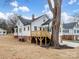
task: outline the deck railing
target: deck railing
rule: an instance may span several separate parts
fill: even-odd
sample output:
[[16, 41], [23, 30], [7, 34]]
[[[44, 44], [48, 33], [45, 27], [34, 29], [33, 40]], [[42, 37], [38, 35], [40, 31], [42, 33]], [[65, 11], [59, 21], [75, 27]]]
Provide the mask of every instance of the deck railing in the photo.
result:
[[40, 30], [42, 31], [32, 31], [32, 36], [39, 37], [49, 37], [47, 38], [51, 39], [51, 35], [48, 31], [44, 31]]

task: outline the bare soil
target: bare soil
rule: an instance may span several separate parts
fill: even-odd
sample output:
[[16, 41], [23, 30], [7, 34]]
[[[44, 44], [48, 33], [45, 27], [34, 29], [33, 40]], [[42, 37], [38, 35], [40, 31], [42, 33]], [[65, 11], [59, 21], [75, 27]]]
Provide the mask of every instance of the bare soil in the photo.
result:
[[38, 45], [32, 44], [25, 42], [19, 42], [18, 40], [13, 37], [13, 35], [8, 35], [6, 36], [0, 36], [0, 59], [79, 59], [79, 48], [69, 49], [54, 49], [51, 47], [47, 48], [41, 47]]

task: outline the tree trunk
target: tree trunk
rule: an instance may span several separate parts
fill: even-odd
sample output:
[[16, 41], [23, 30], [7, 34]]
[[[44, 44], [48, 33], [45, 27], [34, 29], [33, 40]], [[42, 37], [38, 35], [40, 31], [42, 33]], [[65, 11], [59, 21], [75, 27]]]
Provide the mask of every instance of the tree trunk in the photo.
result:
[[60, 25], [61, 13], [61, 0], [54, 0], [54, 8], [51, 8], [52, 4], [51, 5], [51, 0], [48, 0], [49, 7], [51, 11], [53, 14], [52, 27], [52, 32], [51, 41], [53, 42], [53, 46], [56, 48], [59, 48], [59, 31]]

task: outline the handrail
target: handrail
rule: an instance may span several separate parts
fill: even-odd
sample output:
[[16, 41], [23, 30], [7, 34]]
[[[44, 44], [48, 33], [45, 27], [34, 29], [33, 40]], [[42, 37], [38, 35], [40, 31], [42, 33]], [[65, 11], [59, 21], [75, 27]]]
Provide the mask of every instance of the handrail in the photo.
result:
[[51, 35], [48, 31], [44, 30], [45, 31], [40, 30], [42, 31], [38, 30], [40, 31], [32, 31], [32, 36], [43, 37], [49, 37], [47, 38], [51, 39]]

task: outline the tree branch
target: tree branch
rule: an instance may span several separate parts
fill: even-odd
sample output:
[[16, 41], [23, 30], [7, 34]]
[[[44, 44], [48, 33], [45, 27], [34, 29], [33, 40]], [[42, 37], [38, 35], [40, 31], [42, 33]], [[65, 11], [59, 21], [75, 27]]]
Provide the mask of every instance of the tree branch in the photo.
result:
[[54, 8], [52, 6], [51, 0], [48, 0], [48, 4], [50, 9], [53, 15], [54, 11]]

